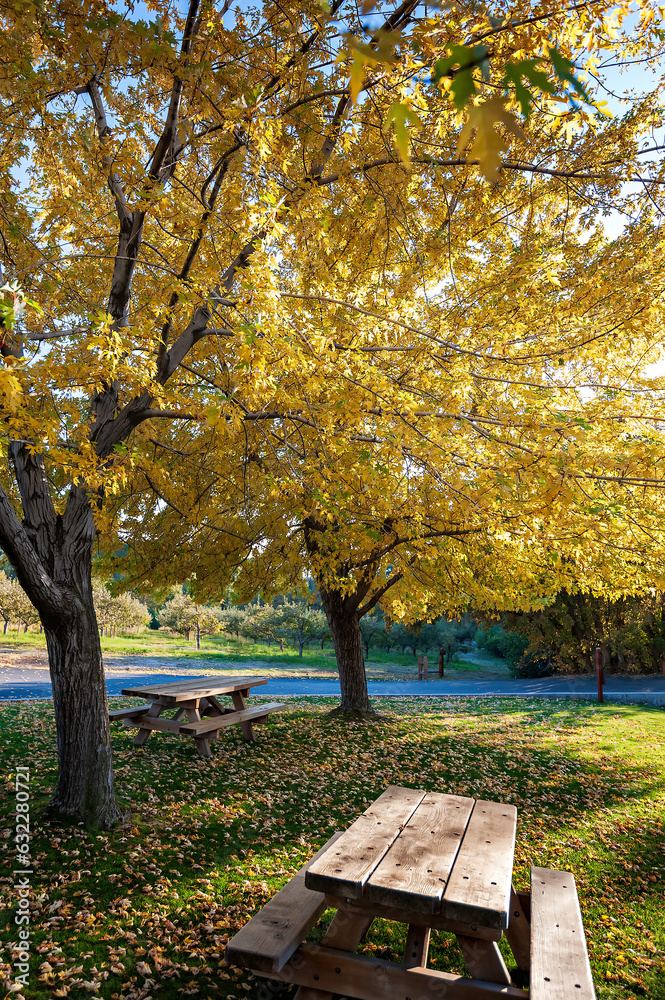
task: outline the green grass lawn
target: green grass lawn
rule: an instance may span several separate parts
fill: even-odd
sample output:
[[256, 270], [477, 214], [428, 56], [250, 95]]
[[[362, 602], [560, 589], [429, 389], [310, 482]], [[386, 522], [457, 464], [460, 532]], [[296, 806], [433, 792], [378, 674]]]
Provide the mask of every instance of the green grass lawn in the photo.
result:
[[[255, 744], [245, 744], [235, 726], [213, 745], [213, 760], [198, 758], [192, 741], [158, 733], [142, 748], [133, 747], [132, 733], [117, 722], [113, 727], [118, 792], [129, 814], [126, 825], [108, 834], [92, 834], [80, 826], [64, 830], [44, 824], [39, 816], [56, 779], [52, 703], [14, 704], [0, 709], [0, 757], [6, 794], [3, 804], [4, 907], [0, 913], [0, 977], [10, 961], [16, 903], [12, 888], [15, 767], [30, 766], [32, 824], [32, 985], [20, 995], [30, 998], [101, 996], [110, 1000], [174, 1000], [191, 995], [237, 1000], [257, 994], [257, 982], [250, 974], [224, 965], [225, 942], [335, 830], [345, 828], [389, 783], [513, 802], [519, 811], [515, 874], [518, 888], [528, 888], [530, 864], [572, 870], [577, 881], [598, 999], [646, 997], [665, 999], [664, 825], [665, 711], [646, 707], [488, 699], [382, 699], [388, 722], [347, 725], [326, 715], [334, 700], [292, 699], [286, 712], [271, 716]], [[405, 927], [377, 922], [363, 944], [364, 951], [398, 961], [405, 942]], [[467, 974], [454, 937], [434, 933], [429, 962], [440, 969]], [[113, 699], [114, 707], [130, 700]]]

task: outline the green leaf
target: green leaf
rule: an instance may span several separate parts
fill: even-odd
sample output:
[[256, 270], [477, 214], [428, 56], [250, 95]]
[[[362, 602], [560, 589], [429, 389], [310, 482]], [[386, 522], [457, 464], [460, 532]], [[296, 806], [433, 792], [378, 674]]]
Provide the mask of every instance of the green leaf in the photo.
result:
[[435, 62], [433, 72], [433, 81], [436, 85], [445, 76], [450, 76], [452, 80], [450, 91], [455, 106], [461, 109], [467, 106], [471, 97], [477, 92], [473, 76], [474, 70], [478, 68], [485, 79], [489, 79], [489, 60], [487, 47], [483, 45], [470, 46], [454, 45], [448, 51], [449, 55]]
[[473, 69], [464, 69], [457, 72], [453, 79], [450, 90], [453, 102], [458, 109], [465, 108], [476, 91], [475, 83], [473, 79]]
[[555, 48], [549, 49], [549, 57], [555, 72], [560, 81], [570, 83], [580, 96], [588, 103], [593, 103], [584, 86], [577, 78], [574, 71], [575, 67], [572, 62]]
[[524, 84], [523, 79], [526, 79], [532, 88], [536, 88], [545, 93], [554, 94], [556, 89], [543, 70], [538, 69], [538, 64], [543, 61], [539, 58], [527, 60], [522, 60], [516, 63], [510, 63], [506, 66], [504, 74], [504, 88], [507, 92], [512, 84], [515, 90], [515, 95], [520, 104], [521, 110], [525, 118], [529, 117], [533, 100], [532, 90]]
[[402, 103], [394, 102], [391, 106], [386, 117], [385, 122], [387, 127], [393, 120], [395, 123], [395, 142], [401, 158], [403, 162], [410, 163], [409, 148], [409, 133], [406, 122], [409, 121], [414, 127], [418, 129], [422, 128], [422, 124], [417, 115], [409, 105]]

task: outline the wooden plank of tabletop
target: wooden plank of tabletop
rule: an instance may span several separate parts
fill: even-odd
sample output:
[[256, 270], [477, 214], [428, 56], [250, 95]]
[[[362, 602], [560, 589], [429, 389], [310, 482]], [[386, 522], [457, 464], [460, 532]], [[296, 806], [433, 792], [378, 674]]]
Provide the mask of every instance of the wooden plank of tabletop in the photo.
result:
[[382, 794], [349, 828], [331, 849], [309, 867], [305, 877], [307, 888], [349, 898], [360, 898], [370, 875], [407, 823], [425, 795], [424, 791], [393, 786], [389, 786]]
[[166, 700], [175, 703], [192, 699], [229, 693], [266, 684], [269, 678], [265, 677], [234, 677], [227, 680], [207, 677], [195, 679], [191, 681], [179, 681], [172, 684], [162, 684], [132, 687], [122, 690], [121, 694], [131, 696]]
[[517, 815], [516, 806], [477, 799], [443, 896], [442, 913], [453, 919], [465, 919], [485, 925], [505, 929], [508, 923]]
[[432, 914], [440, 913], [443, 894], [475, 803], [472, 798], [436, 793], [427, 793], [396, 840], [368, 879], [365, 894], [368, 899], [383, 905]]

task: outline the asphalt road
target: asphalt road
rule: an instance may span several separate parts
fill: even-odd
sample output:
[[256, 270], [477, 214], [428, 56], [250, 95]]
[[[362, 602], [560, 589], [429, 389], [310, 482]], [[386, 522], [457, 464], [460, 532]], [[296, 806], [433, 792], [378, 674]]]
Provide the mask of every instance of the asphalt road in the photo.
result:
[[[482, 696], [569, 699], [597, 700], [596, 676], [577, 676], [573, 677], [552, 677], [529, 680], [449, 680], [436, 678], [426, 681], [368, 681], [369, 694], [373, 697], [390, 696], [454, 696], [459, 697]], [[47, 699], [53, 697], [48, 670], [2, 666], [0, 670], [0, 701]], [[643, 703], [665, 707], [665, 677], [608, 676], [604, 689], [605, 700], [612, 702]], [[274, 697], [299, 696], [340, 696], [339, 680], [293, 678], [270, 678], [266, 684], [252, 690], [252, 694]], [[146, 685], [194, 678], [188, 674], [133, 672], [126, 668], [118, 675], [118, 671], [108, 671], [107, 690], [110, 696], [119, 696], [123, 688], [138, 685]]]

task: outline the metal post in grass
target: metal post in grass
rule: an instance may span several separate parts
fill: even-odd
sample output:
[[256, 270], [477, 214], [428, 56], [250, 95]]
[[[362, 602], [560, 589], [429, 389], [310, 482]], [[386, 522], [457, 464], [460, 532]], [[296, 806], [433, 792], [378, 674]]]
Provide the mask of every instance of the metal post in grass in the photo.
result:
[[603, 686], [605, 679], [603, 664], [603, 655], [601, 647], [597, 646], [595, 650], [595, 661], [598, 697], [599, 702], [604, 702], [603, 690]]
[[[442, 678], [444, 677], [444, 650], [441, 646], [439, 653], [439, 677]], [[665, 660], [663, 663], [663, 672], [665, 675]]]

